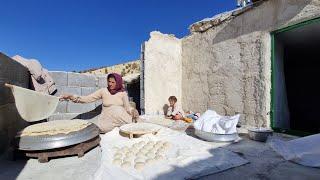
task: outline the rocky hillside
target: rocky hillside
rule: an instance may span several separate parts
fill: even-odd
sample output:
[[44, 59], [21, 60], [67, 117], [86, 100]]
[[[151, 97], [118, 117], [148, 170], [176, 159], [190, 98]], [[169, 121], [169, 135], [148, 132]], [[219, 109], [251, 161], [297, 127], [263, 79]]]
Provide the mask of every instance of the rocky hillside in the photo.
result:
[[135, 60], [137, 61], [132, 61], [122, 64], [118, 64], [113, 66], [105, 67], [98, 68], [81, 71], [80, 72], [80, 73], [95, 74], [104, 74], [113, 73], [113, 72], [121, 74], [122, 76], [126, 76], [132, 74], [140, 74], [140, 60]]

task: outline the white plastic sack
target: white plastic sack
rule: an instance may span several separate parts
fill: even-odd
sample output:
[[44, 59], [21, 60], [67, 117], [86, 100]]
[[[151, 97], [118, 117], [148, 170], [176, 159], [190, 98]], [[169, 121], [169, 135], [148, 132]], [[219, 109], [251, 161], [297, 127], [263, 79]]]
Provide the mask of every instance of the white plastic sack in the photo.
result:
[[315, 134], [317, 135], [313, 135], [300, 138], [289, 141], [284, 141], [277, 138], [272, 138], [268, 140], [268, 144], [279, 154], [284, 157], [283, 158], [305, 166], [316, 167], [320, 168], [320, 134]]
[[240, 114], [238, 114], [234, 116], [222, 116], [216, 113], [215, 111], [211, 110], [207, 110], [194, 124], [195, 129], [203, 131], [208, 132], [219, 134], [232, 134], [237, 132], [236, 127], [240, 117]]

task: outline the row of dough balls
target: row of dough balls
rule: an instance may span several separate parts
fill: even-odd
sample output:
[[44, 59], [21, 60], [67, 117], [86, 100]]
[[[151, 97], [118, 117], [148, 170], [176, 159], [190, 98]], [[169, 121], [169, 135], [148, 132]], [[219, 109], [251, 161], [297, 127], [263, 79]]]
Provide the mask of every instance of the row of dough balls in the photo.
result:
[[115, 148], [116, 152], [113, 157], [113, 164], [121, 166], [123, 168], [130, 168], [133, 164], [135, 169], [139, 170], [143, 169], [145, 165], [151, 165], [158, 161], [163, 160], [165, 157], [166, 150], [167, 152], [171, 146], [172, 145], [168, 142], [162, 141], [150, 141], [148, 142], [142, 141], [139, 142], [134, 144], [131, 147]]

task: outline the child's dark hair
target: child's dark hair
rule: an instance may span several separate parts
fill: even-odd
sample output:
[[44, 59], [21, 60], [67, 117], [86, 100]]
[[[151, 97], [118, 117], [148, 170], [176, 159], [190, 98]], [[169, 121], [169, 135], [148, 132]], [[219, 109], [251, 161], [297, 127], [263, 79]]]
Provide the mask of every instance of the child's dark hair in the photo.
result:
[[175, 96], [171, 96], [167, 99], [170, 101], [172, 101], [177, 102], [177, 98]]

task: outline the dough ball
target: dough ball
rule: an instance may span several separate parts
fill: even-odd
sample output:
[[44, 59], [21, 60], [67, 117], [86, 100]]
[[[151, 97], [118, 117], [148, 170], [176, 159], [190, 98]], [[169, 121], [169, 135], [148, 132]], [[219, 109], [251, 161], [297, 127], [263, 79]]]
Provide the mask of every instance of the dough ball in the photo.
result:
[[143, 149], [149, 150], [153, 148], [153, 145], [148, 144], [142, 147], [145, 148]]
[[162, 146], [162, 144], [157, 144], [159, 143], [156, 144], [152, 147], [157, 148], [163, 147]]
[[153, 164], [157, 161], [155, 160], [157, 159], [151, 158], [146, 160], [146, 164], [149, 165]]
[[148, 145], [152, 145], [152, 146], [156, 143], [154, 141], [150, 141], [146, 144]]
[[154, 153], [150, 153], [150, 152], [145, 155], [149, 158], [154, 158], [155, 156], [155, 154]]
[[169, 148], [171, 147], [171, 143], [167, 142], [166, 141], [163, 145], [164, 147]]
[[125, 155], [128, 157], [133, 157], [134, 155], [134, 153], [129, 151], [129, 153], [128, 151]]
[[165, 153], [166, 152], [166, 148], [164, 147], [162, 147], [158, 149], [157, 152], [160, 153]]
[[137, 162], [134, 166], [135, 169], [140, 171], [143, 170], [143, 169], [145, 165], [145, 163], [141, 162]]
[[121, 166], [122, 168], [126, 168], [126, 169], [131, 167], [131, 162], [127, 161], [126, 161], [122, 163]]
[[134, 153], [138, 152], [138, 148], [134, 147], [132, 147], [131, 150], [132, 153]]
[[137, 143], [136, 143], [132, 145], [132, 148], [139, 148], [141, 146]]
[[134, 161], [135, 163], [140, 162], [145, 162], [145, 158], [137, 157]]
[[140, 151], [136, 154], [136, 157], [145, 157], [145, 153], [144, 153]]
[[120, 148], [118, 147], [113, 147], [113, 150], [117, 152], [117, 150], [118, 152]]
[[158, 149], [153, 148], [149, 150], [148, 153], [151, 153], [156, 154], [157, 150]]
[[132, 161], [136, 158], [135, 157], [134, 155], [128, 155], [130, 156], [126, 156], [122, 159], [125, 161]]
[[139, 151], [143, 154], [149, 153], [148, 152], [148, 150], [146, 149], [142, 149]]
[[122, 154], [118, 153], [117, 152], [114, 156], [114, 158], [122, 158]]
[[146, 157], [145, 154], [140, 154], [136, 155], [136, 158], [145, 158]]
[[129, 152], [129, 148], [125, 146], [126, 147], [121, 148], [120, 151], [125, 154], [125, 153]]
[[154, 157], [156, 158], [154, 159], [159, 160], [163, 160], [165, 158], [161, 155], [158, 155]]
[[122, 161], [121, 159], [117, 158], [116, 157], [113, 161], [113, 164], [117, 165], [121, 165]]
[[140, 145], [140, 147], [146, 144], [144, 141], [140, 141], [138, 144]]

